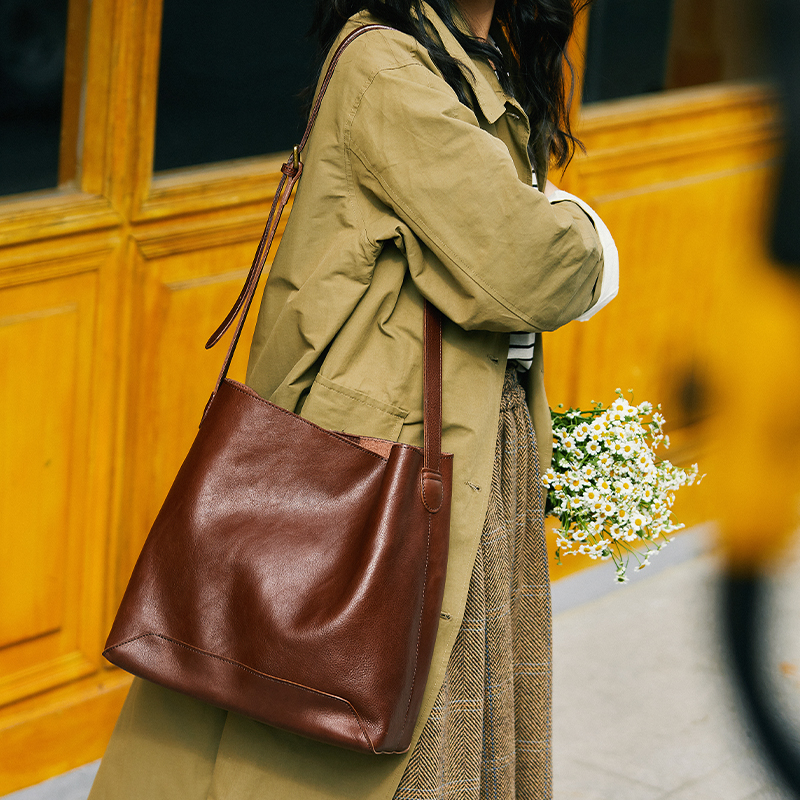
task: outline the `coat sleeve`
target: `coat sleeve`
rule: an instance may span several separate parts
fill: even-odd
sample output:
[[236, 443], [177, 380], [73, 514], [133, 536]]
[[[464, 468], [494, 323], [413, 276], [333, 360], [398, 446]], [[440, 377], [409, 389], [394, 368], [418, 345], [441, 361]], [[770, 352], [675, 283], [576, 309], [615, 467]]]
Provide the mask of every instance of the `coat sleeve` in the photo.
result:
[[[369, 220], [371, 208], [389, 207], [394, 218], [404, 223], [393, 231], [367, 231], [367, 237], [402, 239], [397, 244], [406, 250], [411, 275], [420, 292], [463, 328], [505, 331], [550, 331], [583, 314], [597, 300], [603, 263], [601, 246], [594, 227], [584, 212], [570, 201], [552, 205], [541, 192], [520, 180], [505, 144], [481, 128], [474, 113], [459, 101], [448, 85], [423, 65], [415, 63], [379, 70], [362, 94], [353, 115], [347, 142], [352, 164], [354, 186]], [[407, 226], [413, 236], [403, 237], [402, 226]]]

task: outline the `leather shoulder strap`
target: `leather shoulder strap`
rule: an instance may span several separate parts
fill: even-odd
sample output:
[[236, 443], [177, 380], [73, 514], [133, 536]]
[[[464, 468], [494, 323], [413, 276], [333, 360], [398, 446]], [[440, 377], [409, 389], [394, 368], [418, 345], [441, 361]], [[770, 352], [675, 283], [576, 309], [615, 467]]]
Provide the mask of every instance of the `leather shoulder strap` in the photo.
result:
[[226, 376], [248, 312], [273, 241], [283, 211], [295, 186], [302, 176], [303, 166], [300, 156], [306, 145], [317, 118], [321, 104], [341, 55], [348, 46], [360, 36], [372, 30], [392, 30], [388, 25], [370, 24], [356, 29], [343, 40], [332, 57], [314, 103], [300, 144], [295, 146], [291, 157], [281, 168], [282, 176], [258, 247], [255, 254], [251, 267], [240, 294], [227, 316], [206, 343], [206, 349], [214, 347], [244, 308], [234, 334], [224, 363], [215, 387], [214, 394]]
[[[206, 344], [207, 349], [213, 347], [239, 316], [222, 368], [206, 407], [207, 409], [226, 377], [259, 281], [269, 253], [284, 209], [295, 186], [302, 176], [303, 164], [300, 158], [312, 131], [324, 96], [343, 52], [355, 39], [373, 30], [393, 30], [389, 25], [369, 24], [357, 28], [342, 41], [332, 57], [316, 98], [301, 142], [293, 148], [292, 156], [281, 167], [282, 176], [259, 244], [243, 287], [231, 310]], [[442, 422], [442, 322], [440, 312], [425, 300], [424, 323], [424, 367], [423, 371], [424, 415], [424, 470], [435, 475], [440, 474]]]

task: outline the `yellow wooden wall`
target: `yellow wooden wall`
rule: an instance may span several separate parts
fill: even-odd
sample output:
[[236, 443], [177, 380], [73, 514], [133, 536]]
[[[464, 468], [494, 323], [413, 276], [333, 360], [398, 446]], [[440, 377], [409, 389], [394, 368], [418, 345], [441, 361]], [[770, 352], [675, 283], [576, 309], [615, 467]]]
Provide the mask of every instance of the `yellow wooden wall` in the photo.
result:
[[[0, 199], [0, 621], [0, 795], [100, 757], [123, 698], [129, 677], [102, 661], [102, 643], [142, 541], [193, 435], [223, 353], [203, 350], [203, 343], [229, 307], [250, 261], [277, 179], [278, 155], [152, 176], [161, 0], [91, 0], [71, 0], [60, 190]], [[684, 460], [703, 456], [696, 418], [686, 413], [679, 397], [697, 362], [703, 336], [735, 336], [735, 331], [714, 329], [718, 285], [731, 265], [760, 251], [750, 222], [762, 218], [777, 135], [773, 106], [764, 87], [730, 84], [602, 105], [583, 111], [578, 127], [590, 155], [576, 158], [563, 183], [595, 205], [617, 237], [624, 271], [620, 298], [588, 324], [576, 323], [548, 338], [548, 387], [553, 402], [579, 403], [609, 397], [616, 386], [635, 389], [637, 396], [663, 402], [674, 429], [675, 451]], [[688, 522], [708, 516], [700, 499], [684, 506]], [[233, 373], [241, 378], [245, 345]]]
[[[588, 155], [576, 158], [564, 176], [563, 185], [596, 208], [614, 235], [621, 256], [620, 296], [588, 323], [575, 322], [549, 336], [545, 352], [548, 399], [553, 404], [585, 406], [593, 399], [610, 401], [616, 388], [633, 389], [635, 398], [662, 403], [673, 448], [665, 455], [680, 464], [701, 463], [708, 454], [705, 418], [716, 399], [708, 395], [706, 376], [713, 353], [737, 345], [737, 331], [730, 321], [748, 313], [748, 292], [731, 287], [732, 278], [769, 262], [764, 242], [779, 140], [779, 129], [773, 96], [765, 85], [728, 83], [672, 92], [663, 95], [607, 102], [583, 109], [577, 125]], [[676, 517], [691, 525], [714, 515], [708, 483], [683, 490], [676, 504]], [[587, 558], [570, 558], [561, 567], [553, 566], [553, 579], [590, 564]]]
[[[60, 189], [0, 199], [0, 559], [0, 795], [99, 757], [117, 714], [130, 678], [105, 664], [100, 650], [135, 558], [168, 485], [192, 439], [223, 353], [203, 350], [203, 343], [230, 306], [248, 266], [278, 179], [279, 157], [261, 158], [152, 177], [160, 14], [159, 1], [92, 0], [71, 0]], [[242, 378], [245, 345], [232, 373]]]

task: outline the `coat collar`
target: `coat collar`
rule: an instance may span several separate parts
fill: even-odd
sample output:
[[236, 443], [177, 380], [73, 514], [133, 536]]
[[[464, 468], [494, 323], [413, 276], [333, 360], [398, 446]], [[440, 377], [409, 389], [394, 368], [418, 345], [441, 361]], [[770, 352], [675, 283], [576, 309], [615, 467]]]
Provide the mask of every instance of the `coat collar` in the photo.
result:
[[484, 116], [489, 123], [495, 123], [506, 110], [506, 99], [502, 92], [494, 89], [480, 71], [474, 68], [470, 69], [471, 58], [459, 43], [432, 7], [424, 1], [422, 5], [426, 17], [438, 35], [444, 48], [449, 54], [463, 65], [462, 71], [465, 79], [469, 84]]

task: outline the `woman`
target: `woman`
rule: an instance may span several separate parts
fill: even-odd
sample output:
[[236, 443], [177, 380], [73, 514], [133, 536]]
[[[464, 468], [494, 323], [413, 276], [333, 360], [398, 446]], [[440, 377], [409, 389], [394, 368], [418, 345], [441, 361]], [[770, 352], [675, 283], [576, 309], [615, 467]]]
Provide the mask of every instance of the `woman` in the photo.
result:
[[[90, 798], [220, 800], [483, 798], [550, 798], [550, 611], [540, 471], [549, 464], [551, 435], [538, 334], [592, 313], [613, 295], [616, 264], [609, 265], [589, 210], [544, 181], [550, 156], [563, 165], [572, 153], [561, 68], [575, 13], [572, 0], [430, 0], [319, 0], [314, 27], [326, 51], [359, 25], [379, 21], [396, 29], [369, 32], [348, 47], [335, 71], [305, 155], [304, 176], [266, 288], [251, 351], [247, 381], [259, 394], [329, 429], [422, 444], [422, 309], [426, 298], [443, 312], [443, 450], [454, 453], [451, 546], [441, 625], [412, 751], [404, 756], [364, 756], [293, 736], [141, 681], [135, 680]], [[548, 196], [532, 186], [532, 165]]]

